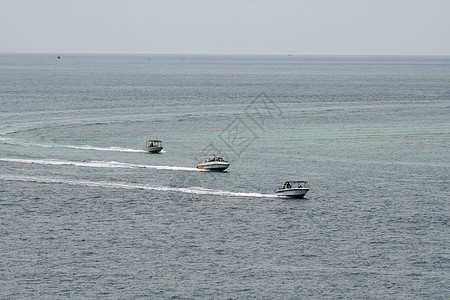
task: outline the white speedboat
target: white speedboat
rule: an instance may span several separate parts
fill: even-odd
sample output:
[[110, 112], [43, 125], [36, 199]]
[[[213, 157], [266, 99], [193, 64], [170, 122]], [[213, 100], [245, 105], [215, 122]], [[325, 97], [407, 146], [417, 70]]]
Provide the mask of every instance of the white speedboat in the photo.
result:
[[295, 198], [303, 198], [309, 190], [308, 182], [306, 181], [286, 181], [283, 186], [278, 188], [275, 192], [276, 196], [281, 196]]
[[159, 153], [163, 149], [162, 145], [162, 141], [156, 139], [154, 140], [148, 140], [144, 149], [146, 151], [150, 153]]
[[212, 156], [204, 157], [204, 162], [197, 165], [197, 168], [200, 169], [212, 171], [223, 171], [227, 169], [229, 167], [230, 163], [229, 163], [218, 156], [214, 155]]

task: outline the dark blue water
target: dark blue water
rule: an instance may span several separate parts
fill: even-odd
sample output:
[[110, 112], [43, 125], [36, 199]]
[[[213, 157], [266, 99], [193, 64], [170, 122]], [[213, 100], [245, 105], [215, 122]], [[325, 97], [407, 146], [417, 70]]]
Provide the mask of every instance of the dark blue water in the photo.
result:
[[[450, 296], [450, 213], [450, 57], [205, 56], [143, 55], [64, 55], [58, 60], [55, 55], [1, 55], [0, 60], [0, 279], [0, 297], [6, 299], [117, 298], [172, 298], [257, 299], [339, 298], [444, 299]], [[273, 190], [285, 180], [309, 180], [311, 189], [304, 200], [293, 200], [274, 197]], [[200, 172], [195, 168], [201, 157], [215, 153], [228, 159], [231, 165], [226, 173]], [[154, 155], [143, 152], [146, 139], [163, 139], [164, 153]]]

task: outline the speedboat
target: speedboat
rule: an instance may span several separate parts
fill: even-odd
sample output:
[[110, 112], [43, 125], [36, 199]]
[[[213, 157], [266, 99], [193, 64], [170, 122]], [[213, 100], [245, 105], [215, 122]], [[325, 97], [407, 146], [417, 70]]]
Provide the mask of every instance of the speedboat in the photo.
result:
[[148, 140], [144, 149], [146, 151], [150, 153], [159, 153], [163, 149], [162, 145], [162, 141], [156, 139], [154, 140]]
[[204, 157], [204, 162], [197, 165], [197, 168], [200, 169], [212, 171], [223, 171], [229, 167], [230, 163], [229, 163], [222, 158], [213, 154], [212, 156]]
[[303, 198], [309, 190], [309, 186], [307, 181], [286, 181], [283, 186], [278, 188], [274, 193], [278, 196], [282, 196], [294, 198]]

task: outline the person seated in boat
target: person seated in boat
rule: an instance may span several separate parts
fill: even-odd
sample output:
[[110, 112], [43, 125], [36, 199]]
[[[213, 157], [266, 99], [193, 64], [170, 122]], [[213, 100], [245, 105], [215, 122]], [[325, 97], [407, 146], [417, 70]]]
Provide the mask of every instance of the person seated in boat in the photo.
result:
[[299, 183], [298, 188], [302, 188], [302, 185], [300, 184]]
[[288, 181], [286, 184], [286, 188], [290, 189], [291, 187], [290, 183]]
[[153, 142], [151, 142], [150, 147], [153, 147]]

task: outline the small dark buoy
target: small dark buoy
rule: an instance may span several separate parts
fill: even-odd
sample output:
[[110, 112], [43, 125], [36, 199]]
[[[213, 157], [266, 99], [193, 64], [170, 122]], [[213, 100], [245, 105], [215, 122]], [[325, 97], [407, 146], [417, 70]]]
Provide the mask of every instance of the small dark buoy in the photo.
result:
[[61, 58], [59, 54], [57, 57], [57, 59], [60, 59]]

